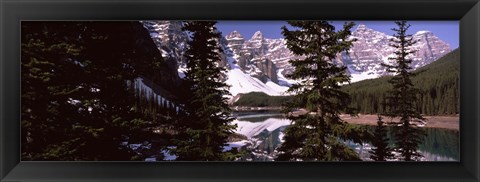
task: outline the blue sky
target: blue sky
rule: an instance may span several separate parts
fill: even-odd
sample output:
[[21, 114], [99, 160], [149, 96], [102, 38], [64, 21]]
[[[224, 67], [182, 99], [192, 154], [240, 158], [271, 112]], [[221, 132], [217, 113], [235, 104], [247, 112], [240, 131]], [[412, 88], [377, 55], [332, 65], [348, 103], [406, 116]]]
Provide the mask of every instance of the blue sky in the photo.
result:
[[[250, 39], [255, 32], [260, 30], [266, 38], [282, 38], [280, 26], [281, 27], [288, 24], [284, 21], [218, 21], [217, 28], [222, 32], [224, 36], [233, 31], [236, 30], [242, 34], [245, 39]], [[459, 46], [459, 21], [408, 21], [411, 26], [408, 33], [412, 34], [421, 30], [428, 30], [434, 33], [436, 36], [450, 44], [451, 48], [454, 49]], [[397, 26], [393, 21], [354, 21], [356, 24], [352, 30], [356, 29], [359, 24], [364, 24], [368, 27], [377, 31], [383, 32], [389, 35], [393, 35], [395, 33], [390, 29]], [[332, 24], [338, 29], [340, 29], [345, 21], [332, 21]]]

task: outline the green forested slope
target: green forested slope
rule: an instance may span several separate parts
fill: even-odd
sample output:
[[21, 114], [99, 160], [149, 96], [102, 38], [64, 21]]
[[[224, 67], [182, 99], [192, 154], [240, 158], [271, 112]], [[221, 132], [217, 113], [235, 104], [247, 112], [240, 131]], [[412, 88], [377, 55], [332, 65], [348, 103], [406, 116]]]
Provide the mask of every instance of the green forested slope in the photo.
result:
[[232, 105], [236, 106], [240, 106], [259, 107], [275, 107], [282, 106], [283, 103], [292, 99], [292, 97], [288, 96], [270, 96], [262, 92], [252, 92], [245, 94], [241, 94], [241, 95], [238, 101], [237, 101]]
[[[418, 94], [417, 108], [424, 114], [429, 115], [446, 115], [459, 113], [459, 74], [460, 50], [456, 49], [438, 60], [426, 66], [415, 71], [417, 74], [412, 80], [416, 88], [418, 88], [422, 91]], [[392, 88], [388, 81], [391, 77], [387, 76], [385, 77], [357, 82], [350, 85], [346, 85], [343, 89], [352, 95], [352, 106], [356, 107], [360, 113], [376, 113], [383, 112], [384, 108], [383, 104], [386, 91]]]

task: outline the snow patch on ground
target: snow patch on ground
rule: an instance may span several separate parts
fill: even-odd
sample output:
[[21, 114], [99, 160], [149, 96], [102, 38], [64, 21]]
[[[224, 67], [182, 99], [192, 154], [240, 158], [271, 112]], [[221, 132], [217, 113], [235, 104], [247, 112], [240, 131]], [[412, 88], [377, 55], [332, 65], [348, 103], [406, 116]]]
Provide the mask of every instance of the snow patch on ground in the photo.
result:
[[145, 158], [145, 160], [143, 161], [149, 162], [153, 162], [157, 161], [155, 157], [150, 157], [152, 158]]
[[284, 138], [285, 134], [282, 132], [280, 132], [278, 138], [279, 136], [279, 140], [281, 141], [282, 144], [284, 142]]
[[[168, 161], [175, 160], [176, 160], [177, 156], [172, 154], [170, 154], [169, 150], [163, 150], [161, 151], [164, 156], [164, 159], [162, 159]], [[168, 147], [171, 148], [173, 147]]]
[[238, 149], [248, 144], [251, 144], [251, 141], [247, 140], [240, 140], [242, 141], [233, 142], [229, 142], [226, 144], [228, 145], [223, 148], [223, 152], [225, 152], [231, 150], [232, 148], [236, 148]]
[[185, 73], [187, 70], [187, 68], [179, 67], [177, 70], [179, 77], [183, 79], [185, 77]]

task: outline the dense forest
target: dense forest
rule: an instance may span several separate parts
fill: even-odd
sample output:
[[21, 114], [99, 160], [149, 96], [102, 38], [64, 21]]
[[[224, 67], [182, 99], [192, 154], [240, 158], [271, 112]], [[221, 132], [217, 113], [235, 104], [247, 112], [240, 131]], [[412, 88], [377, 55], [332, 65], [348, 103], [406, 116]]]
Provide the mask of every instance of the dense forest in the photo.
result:
[[154, 44], [148, 36], [148, 32], [137, 22], [22, 22], [22, 95], [21, 99], [22, 107], [22, 160], [142, 160], [142, 156], [135, 153], [127, 145], [118, 145], [126, 141], [144, 141], [155, 136], [149, 129], [164, 121], [159, 117], [154, 118], [152, 114], [145, 114], [146, 105], [141, 106], [140, 97], [135, 98], [134, 79], [141, 75], [146, 76], [153, 80], [163, 79], [161, 74], [169, 67], [156, 49]]
[[292, 100], [292, 96], [270, 96], [262, 92], [252, 92], [244, 94], [240, 94], [240, 98], [235, 102], [234, 101], [233, 106], [239, 106], [258, 107], [278, 107], [282, 106], [283, 103], [288, 102]]
[[[418, 73], [412, 79], [413, 84], [420, 90], [416, 104], [417, 110], [426, 115], [450, 115], [459, 113], [459, 88], [460, 50], [456, 49], [434, 62], [419, 69], [413, 72]], [[375, 79], [366, 80], [346, 85], [342, 88], [352, 96], [352, 106], [358, 109], [358, 113], [373, 114], [385, 112], [385, 95], [387, 90], [391, 89], [391, 85], [387, 81], [391, 78], [389, 75]]]

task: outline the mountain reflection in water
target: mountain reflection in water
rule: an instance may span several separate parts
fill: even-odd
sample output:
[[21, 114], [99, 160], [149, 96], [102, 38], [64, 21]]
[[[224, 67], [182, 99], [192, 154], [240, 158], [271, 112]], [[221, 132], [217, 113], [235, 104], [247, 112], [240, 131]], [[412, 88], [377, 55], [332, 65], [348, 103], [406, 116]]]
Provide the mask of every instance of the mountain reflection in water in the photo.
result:
[[[250, 154], [240, 160], [255, 161], [273, 161], [276, 154], [276, 150], [280, 145], [284, 136], [283, 131], [286, 127], [286, 119], [279, 113], [268, 113], [270, 112], [256, 113], [252, 112], [250, 113], [236, 114], [237, 120], [237, 126], [242, 127], [242, 132], [249, 133], [245, 130], [256, 130], [252, 136], [248, 139], [251, 143], [251, 145], [247, 147], [252, 152]], [[419, 146], [419, 150], [422, 152], [424, 161], [459, 161], [459, 131], [446, 129], [432, 128], [423, 128], [427, 135], [423, 143]], [[369, 155], [368, 151], [371, 149], [371, 145], [367, 143], [363, 145], [357, 144], [347, 140], [346, 143], [349, 147], [354, 148], [363, 160], [369, 160]], [[369, 126], [365, 125], [363, 126], [373, 131], [375, 126]], [[392, 145], [394, 140], [389, 140]], [[248, 126], [241, 126], [243, 125], [247, 125], [251, 128], [245, 128]], [[275, 124], [271, 121], [280, 122]]]

